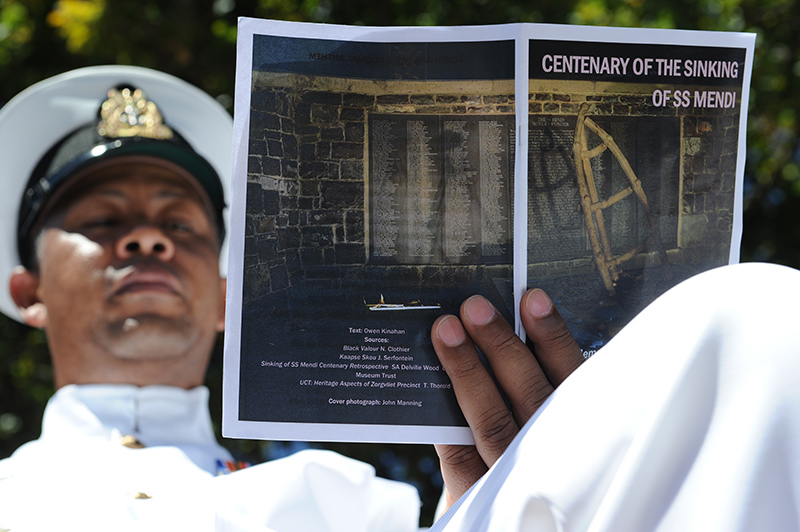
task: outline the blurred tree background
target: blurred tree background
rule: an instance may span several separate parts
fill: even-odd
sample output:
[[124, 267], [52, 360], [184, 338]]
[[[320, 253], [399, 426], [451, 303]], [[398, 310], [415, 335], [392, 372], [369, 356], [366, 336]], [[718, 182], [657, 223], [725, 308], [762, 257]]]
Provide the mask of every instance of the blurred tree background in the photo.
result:
[[[132, 64], [154, 68], [176, 75], [206, 90], [232, 111], [234, 87], [236, 21], [241, 16], [327, 23], [390, 26], [490, 24], [514, 22], [535, 22], [756, 32], [758, 36], [749, 106], [747, 166], [745, 172], [745, 209], [742, 260], [770, 261], [800, 268], [800, 149], [798, 131], [800, 72], [800, 10], [793, 0], [545, 0], [534, 2], [503, 0], [294, 0], [0, 0], [0, 105], [34, 82], [70, 69], [97, 64]], [[5, 457], [21, 444], [38, 436], [42, 409], [53, 388], [44, 334], [0, 316], [0, 458]], [[429, 524], [441, 484], [435, 452], [428, 446], [346, 445], [326, 446], [373, 463], [382, 476], [407, 480], [419, 486], [424, 500], [423, 524]], [[281, 442], [229, 441], [224, 442], [238, 457], [254, 462], [280, 457], [306, 445]], [[221, 354], [217, 349], [207, 381], [212, 391], [212, 410], [218, 420], [220, 408]]]

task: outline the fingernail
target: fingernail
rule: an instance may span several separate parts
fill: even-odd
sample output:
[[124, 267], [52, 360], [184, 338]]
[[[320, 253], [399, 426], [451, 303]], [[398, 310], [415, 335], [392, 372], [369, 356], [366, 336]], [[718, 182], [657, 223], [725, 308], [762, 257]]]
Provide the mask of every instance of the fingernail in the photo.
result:
[[465, 302], [464, 311], [467, 318], [473, 325], [483, 325], [489, 322], [493, 317], [495, 313], [494, 307], [484, 298], [476, 295], [471, 297]]
[[540, 289], [535, 289], [528, 292], [525, 304], [528, 311], [533, 317], [540, 319], [547, 317], [553, 313], [553, 303], [544, 291]]
[[447, 345], [453, 347], [459, 345], [465, 341], [466, 337], [464, 330], [459, 320], [454, 316], [447, 316], [439, 322], [436, 333], [441, 341]]

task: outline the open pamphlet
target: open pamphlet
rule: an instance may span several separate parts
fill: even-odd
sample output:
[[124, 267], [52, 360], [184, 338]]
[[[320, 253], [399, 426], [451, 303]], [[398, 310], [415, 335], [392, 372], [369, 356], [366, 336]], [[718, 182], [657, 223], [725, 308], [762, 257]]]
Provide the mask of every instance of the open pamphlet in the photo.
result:
[[223, 432], [224, 436], [284, 440], [471, 444], [472, 437], [430, 341], [430, 327], [440, 314], [457, 314], [462, 301], [475, 293], [487, 297], [524, 339], [518, 316], [519, 301], [527, 288], [540, 287], [550, 295], [588, 359], [650, 302], [677, 283], [701, 271], [738, 261], [747, 104], [755, 38], [753, 34], [527, 24], [468, 27], [374, 28], [242, 19], [239, 24], [234, 122], [234, 152], [224, 373]]

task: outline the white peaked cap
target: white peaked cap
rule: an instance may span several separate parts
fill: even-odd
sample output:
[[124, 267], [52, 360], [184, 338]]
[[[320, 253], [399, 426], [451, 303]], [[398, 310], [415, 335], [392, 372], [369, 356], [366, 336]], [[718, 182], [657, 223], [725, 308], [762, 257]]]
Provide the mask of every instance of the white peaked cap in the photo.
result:
[[[17, 229], [20, 203], [31, 175], [38, 162], [54, 145], [69, 133], [97, 119], [98, 111], [109, 90], [123, 84], [140, 89], [145, 92], [149, 100], [156, 103], [164, 118], [165, 123], [179, 133], [193, 149], [213, 167], [221, 181], [225, 198], [229, 201], [232, 163], [232, 119], [226, 110], [213, 98], [198, 88], [174, 76], [141, 67], [112, 65], [83, 68], [67, 72], [37, 83], [10, 100], [0, 111], [0, 205], [0, 242], [2, 249], [0, 256], [0, 312], [20, 321], [18, 310], [9, 293], [9, 278], [14, 267], [21, 264], [17, 243]], [[227, 238], [220, 253], [220, 271], [225, 276], [227, 268]], [[226, 207], [223, 214], [224, 224], [228, 227], [229, 213]]]

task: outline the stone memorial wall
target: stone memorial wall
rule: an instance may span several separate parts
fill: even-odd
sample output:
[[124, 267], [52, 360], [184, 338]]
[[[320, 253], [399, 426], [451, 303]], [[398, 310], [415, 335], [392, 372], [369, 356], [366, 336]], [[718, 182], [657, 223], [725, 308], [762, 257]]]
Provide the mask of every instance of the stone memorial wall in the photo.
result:
[[[255, 76], [250, 121], [245, 249], [245, 301], [303, 284], [304, 289], [333, 289], [365, 279], [384, 277], [399, 286], [421, 284], [432, 278], [442, 285], [510, 276], [511, 199], [515, 136], [513, 82], [381, 82], [262, 74]], [[576, 185], [571, 149], [576, 117], [583, 102], [592, 104], [591, 116], [615, 137], [639, 173], [652, 204], [665, 215], [661, 231], [670, 253], [684, 261], [711, 253], [728, 257], [718, 236], [731, 229], [733, 206], [728, 198], [734, 184], [738, 117], [729, 109], [697, 109], [655, 108], [641, 86], [576, 82], [533, 82], [529, 100], [529, 206], [533, 208], [528, 236], [540, 244], [530, 259], [532, 266], [555, 275], [561, 269], [591, 266]], [[613, 238], [623, 247], [641, 237], [636, 203], [610, 214]], [[607, 156], [594, 162], [601, 192], [612, 193], [626, 179]]]

